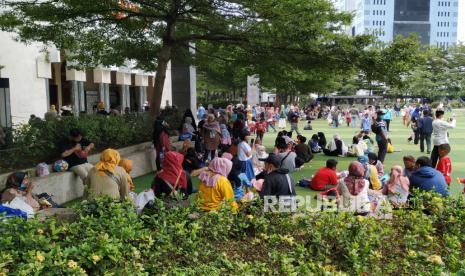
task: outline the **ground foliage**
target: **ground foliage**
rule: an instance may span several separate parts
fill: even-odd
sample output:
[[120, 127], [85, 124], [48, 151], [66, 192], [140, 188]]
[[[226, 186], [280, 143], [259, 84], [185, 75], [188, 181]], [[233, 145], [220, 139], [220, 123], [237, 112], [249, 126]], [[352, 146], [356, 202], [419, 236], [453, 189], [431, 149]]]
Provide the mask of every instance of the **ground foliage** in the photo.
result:
[[98, 275], [105, 274], [109, 275], [178, 274], [188, 275], [201, 274], [215, 275], [226, 274], [305, 274], [332, 275], [336, 273], [351, 275], [435, 275], [452, 272], [463, 272], [465, 236], [461, 233], [465, 226], [465, 200], [444, 199], [435, 194], [424, 194], [416, 200], [413, 209], [396, 211], [392, 220], [380, 220], [355, 216], [345, 213], [315, 212], [296, 214], [264, 214], [261, 203], [257, 202], [242, 207], [239, 213], [233, 214], [227, 209], [206, 214], [198, 210], [195, 202], [188, 208], [169, 208], [158, 200], [151, 209], [139, 217], [134, 213], [132, 205], [128, 202], [120, 204], [106, 198], [91, 202], [84, 201], [75, 208], [79, 218], [74, 223], [60, 223], [54, 220], [45, 221], [14, 219], [0, 224], [0, 274], [39, 275], [85, 274]]

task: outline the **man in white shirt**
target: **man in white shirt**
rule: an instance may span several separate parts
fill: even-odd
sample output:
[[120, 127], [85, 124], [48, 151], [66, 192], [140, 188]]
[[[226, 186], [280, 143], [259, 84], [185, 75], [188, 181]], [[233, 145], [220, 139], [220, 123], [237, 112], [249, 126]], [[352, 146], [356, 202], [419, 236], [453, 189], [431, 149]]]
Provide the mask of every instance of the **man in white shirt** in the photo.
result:
[[444, 114], [444, 110], [436, 110], [436, 119], [432, 122], [433, 127], [432, 138], [434, 147], [431, 153], [432, 168], [436, 168], [437, 163], [439, 156], [438, 149], [439, 145], [444, 144], [449, 144], [448, 135], [448, 129], [455, 128], [456, 124], [455, 118], [449, 118], [448, 122], [443, 119]]

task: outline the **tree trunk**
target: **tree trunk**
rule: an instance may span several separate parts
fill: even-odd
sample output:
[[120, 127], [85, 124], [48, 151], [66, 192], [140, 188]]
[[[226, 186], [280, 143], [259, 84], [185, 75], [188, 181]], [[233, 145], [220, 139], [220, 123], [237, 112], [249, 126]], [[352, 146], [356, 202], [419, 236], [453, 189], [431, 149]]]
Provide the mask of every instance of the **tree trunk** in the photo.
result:
[[171, 57], [171, 52], [172, 46], [164, 45], [160, 51], [158, 55], [158, 62], [156, 75], [155, 77], [154, 94], [152, 98], [151, 108], [153, 117], [159, 115], [161, 108], [161, 102], [163, 94], [163, 90], [166, 77], [166, 73], [167, 67]]

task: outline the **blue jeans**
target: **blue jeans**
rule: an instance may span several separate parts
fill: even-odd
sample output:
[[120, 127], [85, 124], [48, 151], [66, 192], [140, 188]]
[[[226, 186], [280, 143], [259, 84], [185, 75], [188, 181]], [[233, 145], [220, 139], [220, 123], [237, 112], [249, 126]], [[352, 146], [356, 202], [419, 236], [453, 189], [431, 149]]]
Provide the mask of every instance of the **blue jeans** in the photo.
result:
[[351, 117], [351, 122], [350, 126], [352, 127], [356, 127], [356, 124], [357, 116], [353, 115]]

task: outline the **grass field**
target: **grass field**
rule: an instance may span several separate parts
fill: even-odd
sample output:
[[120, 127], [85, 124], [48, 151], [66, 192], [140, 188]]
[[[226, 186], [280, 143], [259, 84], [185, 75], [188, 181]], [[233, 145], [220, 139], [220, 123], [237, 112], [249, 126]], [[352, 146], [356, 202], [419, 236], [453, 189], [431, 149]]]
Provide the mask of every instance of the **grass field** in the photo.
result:
[[[456, 177], [465, 177], [465, 149], [464, 145], [465, 131], [465, 119], [463, 110], [455, 110], [454, 113], [458, 120], [456, 128], [450, 131], [450, 136], [449, 138], [452, 149], [450, 156], [452, 160], [452, 174], [451, 195], [456, 196], [460, 196], [463, 186], [454, 182]], [[407, 141], [412, 129], [403, 126], [400, 118], [395, 118], [391, 123], [391, 131], [389, 135], [393, 143], [395, 150], [401, 150], [398, 152], [388, 154], [384, 163], [385, 171], [389, 172], [391, 167], [397, 164], [403, 166], [402, 157], [405, 155], [412, 155], [416, 157], [427, 154], [422, 154], [419, 149], [419, 145], [409, 144]], [[312, 121], [313, 131], [299, 131], [309, 139], [315, 133], [320, 132], [324, 132], [328, 141], [336, 133], [340, 134], [347, 145], [350, 145], [352, 138], [358, 131], [358, 129], [348, 127], [344, 125], [337, 128], [330, 127], [325, 120]], [[307, 163], [303, 169], [292, 174], [295, 181], [298, 181], [303, 178], [307, 178], [314, 174], [320, 167], [324, 166], [328, 157], [318, 153], [311, 162]], [[154, 175], [150, 174], [134, 179], [137, 193], [149, 187]], [[338, 171], [347, 170], [349, 163], [356, 159], [348, 157], [338, 157]], [[272, 149], [276, 135], [273, 131], [265, 134], [264, 140], [264, 144], [269, 151]], [[297, 191], [299, 195], [313, 195], [317, 193], [307, 188], [297, 187]], [[198, 179], [194, 179], [194, 186], [198, 184]], [[303, 123], [301, 123], [301, 129], [303, 129]], [[451, 112], [445, 116], [450, 116]], [[289, 123], [287, 128], [290, 129]]]

